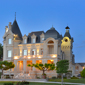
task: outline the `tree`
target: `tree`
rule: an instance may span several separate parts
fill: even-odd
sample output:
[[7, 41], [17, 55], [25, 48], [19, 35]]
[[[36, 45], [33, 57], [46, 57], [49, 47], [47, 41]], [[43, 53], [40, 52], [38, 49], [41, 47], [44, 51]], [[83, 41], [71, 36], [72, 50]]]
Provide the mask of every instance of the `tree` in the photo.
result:
[[68, 71], [69, 65], [69, 61], [67, 60], [60, 60], [62, 61], [58, 61], [56, 64], [57, 66], [56, 67], [57, 73], [60, 73], [62, 77], [62, 84], [60, 85], [63, 85], [63, 73], [67, 73]]
[[15, 64], [14, 66], [13, 62], [4, 61], [0, 61], [0, 69], [2, 69], [2, 76], [3, 74], [3, 70], [7, 70], [15, 67]]
[[81, 76], [81, 77], [85, 78], [85, 68], [80, 72]]
[[1, 43], [0, 44], [0, 59], [2, 59], [3, 55], [3, 47]]
[[50, 71], [55, 69], [55, 64], [46, 64], [48, 63], [42, 64], [37, 64], [39, 63], [35, 64], [31, 64], [33, 65], [29, 64], [27, 65], [30, 67], [34, 67], [44, 72], [42, 73], [44, 74], [42, 74], [44, 78], [45, 72], [46, 71]]

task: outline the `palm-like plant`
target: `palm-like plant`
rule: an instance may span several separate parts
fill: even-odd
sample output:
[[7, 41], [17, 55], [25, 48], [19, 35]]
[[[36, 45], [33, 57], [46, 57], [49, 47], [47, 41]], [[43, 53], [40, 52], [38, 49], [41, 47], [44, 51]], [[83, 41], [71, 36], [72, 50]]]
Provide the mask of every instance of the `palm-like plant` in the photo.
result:
[[44, 76], [45, 75], [45, 71], [50, 71], [55, 69], [55, 64], [46, 64], [48, 63], [42, 64], [37, 64], [39, 63], [35, 64], [31, 64], [33, 65], [29, 64], [27, 65], [30, 67], [34, 67], [44, 72], [43, 73], [42, 75]]
[[12, 67], [13, 68], [16, 66], [12, 63], [14, 62], [3, 61], [0, 61], [0, 69], [2, 69], [2, 76], [3, 74], [3, 70], [7, 70], [10, 69], [10, 71]]

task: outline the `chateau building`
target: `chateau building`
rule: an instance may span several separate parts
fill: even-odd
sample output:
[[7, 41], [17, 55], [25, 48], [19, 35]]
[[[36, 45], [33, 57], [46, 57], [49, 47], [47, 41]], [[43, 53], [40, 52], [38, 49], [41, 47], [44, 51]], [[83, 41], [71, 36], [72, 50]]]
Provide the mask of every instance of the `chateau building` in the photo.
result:
[[[32, 32], [27, 35], [22, 36], [21, 32], [17, 23], [16, 18], [13, 23], [12, 25], [10, 21], [9, 24], [9, 25], [5, 27], [5, 33], [3, 37], [3, 61], [5, 61], [5, 60], [14, 62], [15, 66], [15, 68], [11, 70], [11, 73], [14, 74], [15, 77], [19, 74], [23, 72], [26, 74], [30, 73], [31, 78], [41, 77], [42, 73], [43, 72], [39, 70], [34, 67], [32, 68], [27, 66], [28, 64], [37, 63], [55, 63], [55, 66], [57, 62], [63, 59], [69, 60], [69, 71], [72, 71], [72, 77], [73, 75], [77, 76], [79, 73], [84, 67], [85, 63], [81, 65], [82, 64], [78, 64], [80, 63], [75, 64], [74, 55], [72, 51], [73, 45], [74, 40], [73, 39], [70, 34], [69, 29], [70, 29], [67, 25], [66, 29], [65, 27], [66, 31], [64, 35], [65, 36], [60, 35], [58, 31], [53, 27], [52, 27], [45, 32], [43, 31]], [[47, 77], [57, 76], [57, 74], [55, 70], [53, 71], [46, 71]], [[8, 71], [4, 71], [4, 75], [10, 72]], [[28, 29], [27, 31], [29, 32]]]

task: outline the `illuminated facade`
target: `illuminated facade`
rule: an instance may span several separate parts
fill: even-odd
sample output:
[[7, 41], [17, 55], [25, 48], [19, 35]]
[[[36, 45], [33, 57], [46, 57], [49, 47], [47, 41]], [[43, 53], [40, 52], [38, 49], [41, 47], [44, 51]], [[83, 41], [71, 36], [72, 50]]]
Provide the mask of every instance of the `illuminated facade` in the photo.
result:
[[[27, 66], [28, 64], [37, 63], [55, 63], [56, 66], [56, 62], [62, 60], [62, 59], [66, 59], [69, 60], [69, 70], [73, 71], [72, 72], [72, 75], [76, 74], [75, 73], [74, 56], [72, 52], [73, 44], [73, 39], [70, 35], [69, 31], [69, 27], [67, 25], [66, 30], [66, 32], [64, 36], [64, 37], [58, 33], [54, 27], [52, 27], [48, 30], [46, 32], [42, 31], [32, 32], [27, 35], [22, 36], [22, 35], [18, 26], [16, 19], [15, 20], [12, 25], [10, 21], [9, 25], [9, 29], [8, 26], [6, 26], [5, 31], [5, 33], [3, 37], [4, 41], [3, 42], [3, 49], [4, 47], [3, 54], [3, 60], [11, 61], [14, 62], [15, 66], [14, 70], [13, 68], [12, 70], [12, 74], [13, 72], [14, 76], [18, 75], [18, 74], [23, 72], [27, 74], [30, 73], [30, 74], [32, 78], [41, 77], [42, 73], [42, 72], [37, 69], [33, 67], [33, 68]], [[48, 77], [57, 76], [57, 74], [55, 70], [53, 71], [46, 72], [47, 76]], [[28, 32], [30, 31], [28, 30], [27, 30]], [[4, 73], [5, 75], [5, 72]]]

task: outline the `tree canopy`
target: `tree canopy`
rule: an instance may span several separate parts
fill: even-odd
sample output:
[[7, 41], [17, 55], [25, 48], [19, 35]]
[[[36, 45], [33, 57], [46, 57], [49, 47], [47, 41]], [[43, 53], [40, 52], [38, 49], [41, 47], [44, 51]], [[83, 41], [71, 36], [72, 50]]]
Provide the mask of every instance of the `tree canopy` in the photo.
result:
[[14, 68], [16, 66], [12, 63], [14, 62], [2, 61], [0, 61], [0, 69], [2, 69], [2, 73], [3, 75], [3, 70], [6, 70]]
[[63, 85], [63, 73], [67, 73], [68, 71], [69, 65], [69, 61], [67, 60], [60, 60], [62, 61], [58, 61], [56, 64], [57, 66], [56, 67], [57, 73], [60, 73], [62, 77], [62, 84], [60, 85]]
[[57, 67], [56, 66], [57, 73], [67, 73], [68, 71], [69, 65], [69, 61], [67, 60], [62, 60], [60, 61], [59, 61], [56, 63]]
[[3, 55], [3, 47], [1, 43], [0, 44], [0, 59], [2, 59]]
[[38, 63], [34, 64], [30, 65], [32, 64], [28, 64], [29, 67], [33, 67], [33, 66], [38, 69], [42, 71], [43, 71], [43, 76], [45, 74], [45, 70], [46, 71], [54, 70], [55, 68], [55, 64], [50, 64], [44, 63], [46, 64], [39, 64]]
[[80, 72], [81, 76], [81, 77], [85, 78], [85, 68]]

